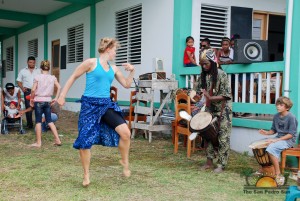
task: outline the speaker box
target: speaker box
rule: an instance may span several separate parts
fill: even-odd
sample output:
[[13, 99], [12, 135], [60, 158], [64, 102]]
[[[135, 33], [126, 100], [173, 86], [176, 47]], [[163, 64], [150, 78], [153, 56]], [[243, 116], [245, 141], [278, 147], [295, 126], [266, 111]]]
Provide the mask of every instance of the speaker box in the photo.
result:
[[266, 40], [261, 40], [241, 39], [237, 39], [235, 40], [234, 51], [234, 63], [246, 63], [263, 62], [267, 62], [268, 60], [268, 44]]

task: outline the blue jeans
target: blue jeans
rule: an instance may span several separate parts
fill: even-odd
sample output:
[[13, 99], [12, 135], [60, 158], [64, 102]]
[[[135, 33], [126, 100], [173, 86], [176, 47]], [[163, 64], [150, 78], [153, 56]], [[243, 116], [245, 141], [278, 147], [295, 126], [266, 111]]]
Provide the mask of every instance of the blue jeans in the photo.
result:
[[[47, 130], [49, 130], [48, 122], [47, 124], [45, 120], [43, 123], [42, 121], [42, 132], [47, 132]], [[54, 113], [51, 113], [51, 119], [53, 123], [57, 121], [58, 119], [58, 115]], [[44, 114], [41, 116], [44, 117]]]
[[36, 123], [42, 123], [42, 114], [46, 115], [45, 116], [45, 117], [47, 124], [52, 122], [51, 117], [51, 113], [50, 102], [36, 102], [34, 103], [35, 113]]

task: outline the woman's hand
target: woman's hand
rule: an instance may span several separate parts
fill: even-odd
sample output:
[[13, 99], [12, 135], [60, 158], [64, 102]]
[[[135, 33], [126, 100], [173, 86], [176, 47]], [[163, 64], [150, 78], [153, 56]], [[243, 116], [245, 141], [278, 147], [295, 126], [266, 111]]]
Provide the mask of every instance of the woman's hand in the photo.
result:
[[56, 102], [61, 106], [63, 106], [65, 103], [65, 98], [61, 96], [60, 95]]
[[121, 65], [125, 68], [126, 71], [130, 71], [131, 72], [135, 70], [135, 67], [132, 65], [128, 63], [125, 63]]

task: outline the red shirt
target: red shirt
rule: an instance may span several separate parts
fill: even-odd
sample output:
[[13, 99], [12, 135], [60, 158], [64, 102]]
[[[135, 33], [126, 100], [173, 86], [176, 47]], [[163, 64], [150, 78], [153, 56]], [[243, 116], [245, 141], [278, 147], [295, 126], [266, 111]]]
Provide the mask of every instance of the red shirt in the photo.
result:
[[188, 51], [190, 52], [192, 57], [193, 57], [195, 51], [195, 47], [189, 47], [188, 45], [185, 49], [184, 54], [184, 64], [188, 64], [192, 62], [190, 61], [188, 56], [187, 54], [187, 50]]

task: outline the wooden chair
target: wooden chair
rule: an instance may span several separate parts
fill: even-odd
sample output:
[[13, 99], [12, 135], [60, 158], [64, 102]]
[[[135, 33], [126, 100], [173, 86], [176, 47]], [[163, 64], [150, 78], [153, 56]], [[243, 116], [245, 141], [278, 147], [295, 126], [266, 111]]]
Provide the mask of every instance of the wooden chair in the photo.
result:
[[[136, 96], [137, 92], [135, 91], [131, 91], [130, 96], [130, 100], [129, 111], [127, 115], [126, 113], [124, 119], [128, 121], [128, 126], [131, 131], [131, 122], [134, 121], [135, 114], [134, 111], [135, 106], [137, 101]], [[147, 118], [147, 115], [145, 115], [139, 114], [137, 120], [138, 121], [142, 121], [146, 122]], [[145, 101], [140, 101], [140, 103], [144, 103], [142, 104], [147, 105], [147, 102]]]
[[110, 98], [111, 98], [113, 102], [117, 102], [117, 91], [118, 91], [116, 87], [112, 86], [110, 88]]
[[191, 154], [192, 143], [190, 139], [188, 138], [191, 133], [189, 129], [189, 122], [186, 121], [186, 124], [181, 123], [185, 121], [185, 120], [180, 117], [179, 112], [181, 111], [185, 111], [189, 114], [191, 114], [191, 112], [190, 97], [186, 94], [182, 93], [177, 95], [176, 94], [175, 103], [175, 120], [174, 125], [175, 129], [174, 136], [175, 134], [174, 141], [174, 153], [175, 155], [178, 151], [179, 134], [181, 134], [187, 137], [187, 157], [190, 158]]
[[[286, 161], [286, 157], [289, 156], [294, 156], [298, 158], [298, 172], [300, 169], [300, 145], [299, 143], [298, 147], [286, 149], [287, 150], [282, 151], [281, 158], [281, 174], [283, 174], [285, 169]], [[290, 169], [292, 169], [291, 167]]]

